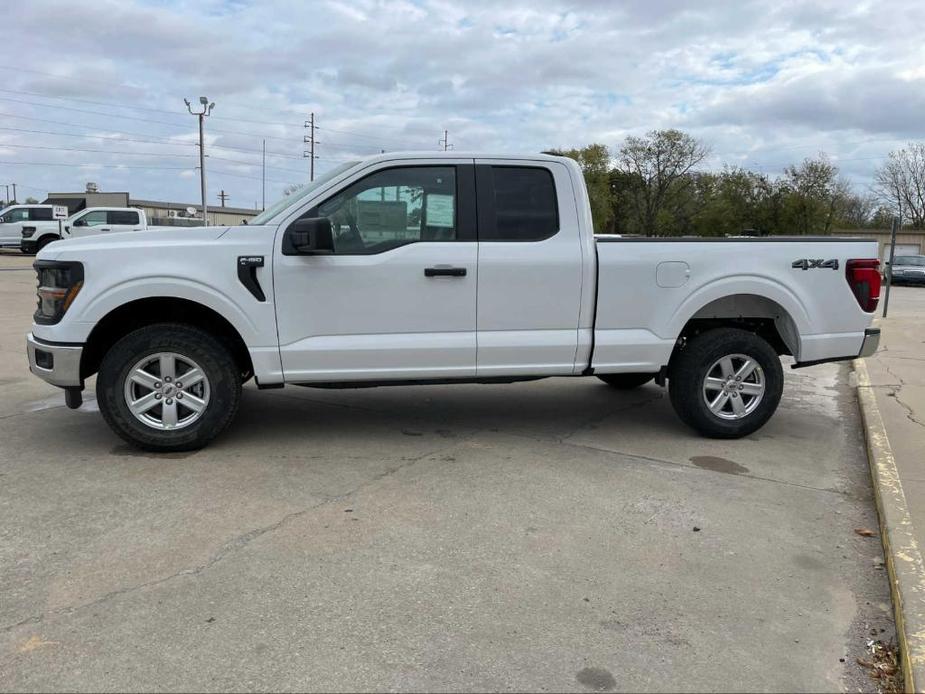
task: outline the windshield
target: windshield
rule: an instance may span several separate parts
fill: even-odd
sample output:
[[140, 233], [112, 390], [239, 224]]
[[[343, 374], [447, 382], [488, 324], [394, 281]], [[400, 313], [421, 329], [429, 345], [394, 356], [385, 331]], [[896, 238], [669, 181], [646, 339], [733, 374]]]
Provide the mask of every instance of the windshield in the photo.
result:
[[296, 204], [324, 184], [360, 162], [350, 161], [330, 170], [304, 186], [294, 193], [283, 198], [248, 222], [249, 225], [258, 225], [265, 224], [285, 209]]
[[897, 256], [894, 261], [894, 265], [917, 266], [925, 266], [925, 256]]

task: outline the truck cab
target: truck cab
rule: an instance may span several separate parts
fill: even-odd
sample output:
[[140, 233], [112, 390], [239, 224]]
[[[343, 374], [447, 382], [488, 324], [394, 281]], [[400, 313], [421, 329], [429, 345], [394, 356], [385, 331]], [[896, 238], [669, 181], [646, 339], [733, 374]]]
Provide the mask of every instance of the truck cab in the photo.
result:
[[25, 204], [21, 205], [12, 205], [0, 210], [0, 247], [19, 248], [22, 235], [23, 228], [35, 222], [51, 222], [53, 218], [53, 206], [41, 204]]

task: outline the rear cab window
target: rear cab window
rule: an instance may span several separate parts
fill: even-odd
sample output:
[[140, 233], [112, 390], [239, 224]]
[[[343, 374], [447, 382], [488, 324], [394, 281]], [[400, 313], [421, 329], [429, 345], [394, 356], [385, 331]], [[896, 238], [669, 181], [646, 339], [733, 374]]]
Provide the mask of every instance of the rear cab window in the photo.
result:
[[139, 217], [137, 212], [126, 210], [112, 210], [107, 212], [108, 219], [108, 223], [114, 225], [139, 225]]
[[476, 169], [479, 210], [479, 241], [511, 241], [528, 242], [545, 240], [555, 235], [560, 229], [556, 189], [552, 173], [547, 167], [533, 166], [478, 165]]

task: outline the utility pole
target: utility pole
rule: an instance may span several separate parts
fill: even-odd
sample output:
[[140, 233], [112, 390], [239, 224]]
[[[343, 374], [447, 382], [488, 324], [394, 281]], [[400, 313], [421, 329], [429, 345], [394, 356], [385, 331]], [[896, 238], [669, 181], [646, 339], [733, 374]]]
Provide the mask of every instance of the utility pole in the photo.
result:
[[303, 136], [303, 143], [310, 145], [310, 149], [303, 152], [303, 156], [310, 158], [310, 181], [313, 181], [314, 177], [314, 162], [316, 157], [315, 152], [316, 139], [315, 138], [315, 124], [314, 113], [311, 111], [309, 120], [305, 121], [304, 127], [310, 131], [310, 134]]
[[[263, 139], [262, 158], [262, 201], [261, 210], [265, 209], [266, 178], [266, 141], [267, 140]], [[256, 202], [255, 205], [256, 208]]]
[[184, 100], [190, 114], [198, 116], [199, 132], [200, 163], [201, 181], [201, 203], [203, 219], [203, 226], [208, 226], [207, 217], [206, 176], [204, 146], [204, 118], [210, 115], [212, 110], [215, 106], [214, 102], [210, 103], [207, 97], [201, 96], [199, 100], [202, 106], [202, 110], [198, 112], [193, 112], [189, 100], [185, 99]]
[[220, 199], [221, 203], [221, 207], [224, 208], [226, 199], [230, 196], [222, 189], [218, 195], [216, 196]]
[[443, 146], [443, 150], [446, 151], [455, 148], [453, 144], [449, 143], [448, 136], [448, 132], [445, 128], [444, 135], [443, 139], [438, 141], [438, 144], [441, 144]]
[[5, 199], [5, 203], [9, 203], [10, 202], [9, 191], [9, 184], [4, 184], [6, 189]]
[[17, 195], [16, 192], [16, 184], [12, 182], [13, 196], [13, 201], [18, 201]]

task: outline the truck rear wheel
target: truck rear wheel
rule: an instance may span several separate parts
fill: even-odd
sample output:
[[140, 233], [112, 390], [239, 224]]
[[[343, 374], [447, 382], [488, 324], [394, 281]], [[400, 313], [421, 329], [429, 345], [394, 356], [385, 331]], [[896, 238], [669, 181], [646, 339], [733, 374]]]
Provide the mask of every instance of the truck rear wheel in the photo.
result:
[[783, 374], [780, 359], [768, 342], [749, 331], [731, 328], [709, 330], [692, 338], [673, 358], [669, 366], [669, 396], [675, 411], [684, 422], [705, 436], [716, 438], [739, 438], [754, 432], [766, 423], [776, 410], [782, 394]]
[[97, 399], [102, 414], [112, 429], [125, 440], [142, 449], [160, 452], [194, 450], [204, 446], [223, 431], [234, 418], [241, 396], [241, 379], [233, 355], [209, 333], [187, 325], [164, 323], [140, 328], [122, 338], [105, 355], [100, 366], [96, 387]]
[[612, 374], [599, 374], [598, 378], [607, 384], [615, 388], [623, 390], [633, 389], [645, 384], [655, 378], [656, 373], [616, 373]]

